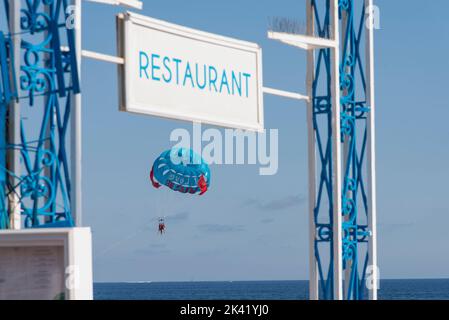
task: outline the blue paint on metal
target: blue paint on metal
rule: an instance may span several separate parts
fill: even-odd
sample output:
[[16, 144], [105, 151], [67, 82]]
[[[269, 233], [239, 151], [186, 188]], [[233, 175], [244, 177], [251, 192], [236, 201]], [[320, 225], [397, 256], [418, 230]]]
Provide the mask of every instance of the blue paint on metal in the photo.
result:
[[343, 48], [340, 64], [341, 110], [341, 135], [342, 141], [346, 141], [348, 148], [343, 176], [342, 201], [342, 212], [344, 219], [342, 228], [343, 240], [343, 268], [349, 271], [350, 277], [345, 299], [356, 300], [363, 299], [366, 295], [366, 272], [368, 257], [368, 239], [370, 234], [367, 226], [368, 210], [367, 196], [365, 190], [365, 181], [363, 177], [366, 150], [367, 128], [367, 115], [370, 109], [366, 104], [366, 81], [363, 61], [361, 54], [365, 53], [365, 47], [360, 46], [365, 29], [365, 7], [363, 2], [359, 1], [358, 11], [356, 7], [357, 0], [346, 0], [339, 3], [340, 14], [345, 14], [347, 21], [342, 30], [343, 40], [341, 44]]
[[[8, 207], [6, 199], [12, 193], [19, 195], [22, 214], [24, 215], [24, 227], [70, 227], [74, 225], [70, 209], [70, 173], [66, 145], [71, 109], [71, 96], [80, 92], [76, 54], [74, 29], [67, 29], [66, 20], [68, 19], [67, 0], [23, 0], [21, 14], [21, 51], [22, 61], [19, 80], [20, 84], [20, 101], [41, 109], [42, 119], [29, 119], [21, 122], [21, 143], [17, 145], [7, 144], [5, 121], [8, 105], [11, 99], [2, 103], [0, 111], [0, 146], [4, 153], [0, 153], [0, 183], [5, 182], [5, 187], [0, 189], [0, 230], [8, 227], [2, 220], [8, 221]], [[20, 176], [8, 170], [3, 160], [8, 149], [20, 150], [23, 166]], [[41, 124], [36, 139], [27, 139], [30, 130], [26, 123], [31, 120], [40, 120]], [[10, 60], [4, 58], [1, 51], [4, 46], [0, 46], [0, 61], [2, 70], [7, 61], [12, 62], [13, 55]], [[9, 177], [14, 177], [20, 182], [16, 185], [11, 185]], [[6, 42], [12, 43], [11, 38], [16, 35], [9, 31]], [[68, 52], [61, 52], [61, 45], [69, 46]], [[8, 77], [16, 72], [6, 70]], [[42, 96], [46, 99], [36, 99]]]
[[10, 9], [9, 4], [9, 0], [4, 0], [4, 3], [6, 18], [9, 26], [9, 7]]
[[5, 37], [4, 33], [0, 31], [0, 104], [3, 106], [7, 106], [13, 99], [17, 98], [17, 92], [16, 79], [14, 67], [13, 46], [11, 39]]
[[[0, 105], [0, 168], [6, 167], [6, 120], [7, 122], [6, 115], [7, 105]], [[8, 227], [9, 223], [9, 219], [7, 213], [6, 215], [5, 201], [0, 201], [0, 229], [4, 229]], [[5, 193], [6, 181], [7, 177], [4, 171], [0, 170], [0, 195], [4, 200]]]
[[[7, 151], [6, 138], [7, 112], [9, 104], [12, 100], [17, 98], [16, 80], [14, 66], [13, 45], [11, 39], [5, 37], [4, 33], [0, 31], [0, 168], [6, 168], [6, 155]], [[5, 193], [7, 182], [7, 175], [4, 170], [0, 170], [0, 229], [6, 229], [9, 225], [9, 218], [7, 212], [5, 197]]]
[[[319, 276], [319, 295], [320, 299], [333, 299], [334, 284], [333, 279], [333, 234], [332, 230], [333, 222], [333, 207], [332, 178], [333, 174], [332, 161], [332, 116], [331, 93], [331, 54], [330, 49], [322, 49], [317, 52], [315, 71], [315, 77], [312, 90], [314, 115], [313, 116], [313, 124], [315, 131], [315, 138], [320, 166], [316, 167], [320, 171], [319, 176], [318, 189], [314, 213], [315, 223], [317, 230], [317, 236], [314, 244]], [[315, 0], [312, 3], [317, 33], [320, 38], [330, 38], [330, 2], [326, 0], [324, 7], [320, 10]]]
[[[352, 300], [365, 299], [367, 290], [365, 284], [368, 259], [368, 244], [370, 233], [367, 225], [368, 205], [365, 183], [362, 172], [364, 168], [367, 143], [367, 115], [371, 109], [366, 104], [366, 80], [362, 56], [364, 49], [361, 45], [365, 29], [365, 9], [363, 0], [339, 0], [339, 17], [343, 20], [343, 13], [346, 18], [346, 23], [341, 23], [342, 29], [340, 72], [340, 87], [341, 135], [339, 139], [348, 146], [343, 154], [346, 165], [343, 169], [342, 186], [342, 247], [343, 270], [348, 271], [349, 277], [346, 281], [345, 299]], [[320, 299], [334, 299], [333, 284], [333, 209], [334, 197], [332, 189], [332, 138], [331, 71], [331, 56], [330, 49], [320, 49], [317, 54], [313, 92], [314, 124], [316, 143], [319, 157], [320, 171], [315, 216], [316, 231], [315, 250], [320, 281], [319, 294]], [[330, 0], [320, 7], [314, 0], [312, 2], [318, 36], [330, 39]], [[360, 17], [359, 21], [354, 21]]]

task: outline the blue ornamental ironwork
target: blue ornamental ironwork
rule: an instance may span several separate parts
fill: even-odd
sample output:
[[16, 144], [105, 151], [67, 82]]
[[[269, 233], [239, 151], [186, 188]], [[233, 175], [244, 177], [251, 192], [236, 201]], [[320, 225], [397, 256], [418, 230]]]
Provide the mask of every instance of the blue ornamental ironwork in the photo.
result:
[[[8, 221], [7, 197], [12, 194], [18, 194], [25, 227], [68, 227], [74, 225], [70, 209], [70, 183], [69, 162], [66, 146], [71, 108], [71, 96], [80, 92], [76, 54], [74, 30], [67, 27], [66, 21], [70, 18], [67, 11], [68, 5], [67, 0], [23, 0], [20, 21], [21, 33], [15, 34], [10, 30], [5, 38], [10, 44], [12, 38], [20, 34], [21, 39], [21, 68], [9, 74], [16, 74], [20, 88], [19, 97], [21, 102], [28, 101], [29, 107], [38, 108], [41, 119], [21, 120], [21, 143], [17, 145], [6, 144], [5, 127], [0, 127], [0, 139], [4, 145], [0, 161], [0, 183], [4, 183], [0, 189], [5, 193], [0, 195], [0, 216], [4, 221], [0, 220], [0, 228], [6, 228]], [[8, 170], [4, 162], [6, 150], [20, 150], [23, 166], [20, 177]], [[2, 97], [0, 113], [1, 121], [6, 123], [8, 103], [2, 90]], [[35, 126], [27, 125], [29, 120], [40, 121], [37, 137], [29, 139], [27, 135], [36, 136]], [[5, 62], [1, 53], [2, 38], [0, 35], [0, 54], [2, 70]], [[20, 182], [13, 186], [7, 177], [13, 177]], [[4, 0], [6, 10], [5, 14], [8, 19], [9, 0]], [[61, 46], [65, 46], [69, 49], [62, 51]]]
[[[319, 291], [321, 299], [332, 299], [334, 290], [333, 267], [333, 234], [332, 230], [333, 222], [333, 201], [332, 178], [333, 174], [332, 159], [332, 105], [331, 101], [332, 97], [331, 82], [331, 49], [320, 49], [317, 53], [315, 64], [315, 77], [312, 88], [313, 118], [313, 125], [315, 132], [315, 140], [319, 158], [318, 163], [319, 180], [315, 207], [314, 212], [315, 225], [317, 229], [317, 234], [314, 245], [319, 277]], [[330, 38], [330, 22], [331, 16], [329, 0], [327, 0], [324, 9], [320, 10], [320, 8], [314, 0], [312, 4], [315, 18], [315, 28], [318, 36], [322, 38]]]
[[343, 25], [342, 33], [343, 37], [342, 45], [343, 49], [340, 65], [341, 109], [341, 118], [344, 123], [342, 127], [342, 142], [347, 142], [347, 151], [344, 155], [345, 159], [342, 194], [342, 213], [344, 218], [343, 227], [343, 268], [348, 271], [346, 299], [363, 299], [365, 294], [365, 277], [369, 259], [367, 246], [368, 228], [368, 207], [365, 183], [363, 176], [363, 165], [365, 161], [368, 128], [367, 119], [367, 114], [370, 110], [366, 102], [366, 80], [361, 52], [365, 52], [360, 47], [365, 28], [366, 10], [364, 3], [361, 3], [360, 9], [357, 13], [355, 0], [340, 1], [340, 14], [346, 16], [346, 21]]
[[[342, 29], [340, 72], [340, 94], [341, 142], [344, 146], [342, 198], [342, 248], [343, 270], [346, 274], [345, 299], [364, 299], [366, 294], [365, 283], [367, 265], [369, 260], [368, 241], [370, 234], [367, 223], [368, 219], [368, 203], [364, 177], [362, 171], [366, 162], [367, 144], [367, 115], [370, 111], [366, 97], [366, 78], [360, 45], [364, 35], [366, 9], [362, 0], [339, 0], [339, 16], [341, 21], [345, 18], [345, 23], [341, 23]], [[319, 164], [320, 176], [314, 214], [316, 229], [315, 250], [319, 276], [319, 293], [321, 299], [334, 299], [333, 259], [333, 208], [334, 198], [332, 188], [332, 121], [331, 88], [331, 49], [325, 48], [318, 51], [315, 66], [315, 80], [313, 84], [313, 117], [316, 143], [319, 156]], [[329, 0], [325, 0], [325, 6], [320, 6], [313, 0], [312, 5], [315, 18], [315, 27], [320, 38], [330, 38], [331, 16]]]
[[6, 191], [7, 175], [6, 171], [1, 169], [6, 167], [6, 137], [7, 113], [8, 105], [12, 100], [17, 98], [17, 92], [16, 77], [13, 68], [14, 64], [13, 45], [10, 38], [6, 38], [3, 32], [0, 32], [0, 230], [8, 227], [9, 221], [7, 209], [5, 200], [6, 196], [5, 191]]

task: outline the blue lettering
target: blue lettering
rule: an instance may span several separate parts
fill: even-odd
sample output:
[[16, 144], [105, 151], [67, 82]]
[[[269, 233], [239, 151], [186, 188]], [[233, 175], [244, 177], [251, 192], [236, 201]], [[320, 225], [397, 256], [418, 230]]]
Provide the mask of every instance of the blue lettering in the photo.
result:
[[190, 65], [190, 64], [188, 61], [187, 64], [186, 69], [183, 82], [183, 86], [187, 85], [186, 84], [187, 78], [190, 78], [191, 84], [193, 88], [194, 86], [194, 84], [191, 70]]
[[[209, 66], [209, 89], [211, 92], [212, 88], [212, 84], [214, 87], [216, 93], [217, 91], [216, 83], [217, 79], [217, 71], [213, 66]], [[212, 75], [212, 70], [213, 72], [213, 78]]]
[[175, 62], [176, 70], [176, 84], [179, 85], [179, 64], [183, 61], [180, 59], [174, 58], [173, 61]]
[[246, 97], [250, 96], [249, 95], [249, 79], [251, 76], [250, 74], [244, 73], [243, 74], [244, 78], [245, 76], [246, 82]]
[[220, 93], [227, 93], [229, 95], [242, 97], [243, 96], [249, 97], [250, 84], [251, 74], [239, 72], [233, 70], [219, 69], [214, 66], [195, 62], [195, 69], [190, 61], [185, 61], [185, 70], [183, 66], [183, 60], [153, 53], [154, 54], [147, 53], [143, 51], [139, 51], [139, 74], [140, 78], [151, 79], [155, 81], [162, 81], [168, 84], [172, 82], [176, 77], [176, 85], [189, 86], [203, 90], [208, 86], [210, 92], [214, 91]]
[[203, 67], [204, 75], [203, 80], [203, 84], [200, 84], [199, 80], [199, 76], [198, 63], [196, 63], [196, 82], [197, 86], [201, 89], [204, 89], [206, 86], [206, 67], [204, 64]]
[[226, 73], [226, 70], [223, 70], [221, 82], [220, 88], [220, 92], [221, 94], [224, 85], [226, 85], [226, 89], [227, 87], [228, 94], [230, 94], [230, 90], [228, 80]]
[[164, 81], [167, 83], [171, 82], [172, 76], [172, 72], [170, 66], [168, 65], [170, 62], [170, 58], [168, 57], [164, 57], [163, 62], [165, 69], [168, 73], [169, 74], [168, 79], [165, 75], [165, 72], [162, 77], [163, 77]]
[[237, 90], [240, 97], [242, 94], [241, 79], [242, 81], [241, 72], [238, 73], [239, 77], [239, 79], [237, 79], [234, 71], [232, 71], [232, 94], [235, 95], [235, 90], [237, 87]]
[[160, 81], [160, 78], [155, 75], [155, 70], [160, 70], [160, 66], [159, 66], [155, 64], [155, 60], [160, 58], [160, 55], [156, 54], [152, 54], [151, 56], [152, 72], [152, 79], [156, 81]]
[[[146, 78], [149, 79], [147, 72], [146, 68], [147, 69], [149, 64], [149, 60], [147, 55], [145, 52], [141, 51], [140, 52], [139, 56], [140, 74], [140, 78], [142, 78], [142, 71], [144, 71]], [[145, 64], [144, 66], [143, 64], [143, 58], [144, 56], [146, 61]]]

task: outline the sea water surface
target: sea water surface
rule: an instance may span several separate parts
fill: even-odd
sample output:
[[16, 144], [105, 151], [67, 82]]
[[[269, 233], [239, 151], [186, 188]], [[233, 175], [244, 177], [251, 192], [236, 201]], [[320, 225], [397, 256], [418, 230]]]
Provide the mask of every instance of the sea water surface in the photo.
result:
[[[308, 298], [308, 281], [238, 281], [234, 282], [144, 282], [122, 283], [94, 283], [94, 298], [98, 300], [303, 300]], [[382, 280], [380, 284], [379, 298], [383, 300], [449, 300], [449, 279], [435, 279], [433, 280]]]

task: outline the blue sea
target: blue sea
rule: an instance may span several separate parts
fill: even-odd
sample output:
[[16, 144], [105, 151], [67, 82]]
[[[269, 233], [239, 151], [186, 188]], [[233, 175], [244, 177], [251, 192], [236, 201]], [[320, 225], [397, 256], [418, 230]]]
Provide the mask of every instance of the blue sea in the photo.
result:
[[[127, 283], [94, 283], [94, 298], [98, 300], [301, 300], [308, 299], [308, 281], [253, 281], [243, 282], [149, 282]], [[434, 279], [436, 280], [382, 280], [380, 284], [379, 298], [383, 300], [449, 300], [449, 280]]]

